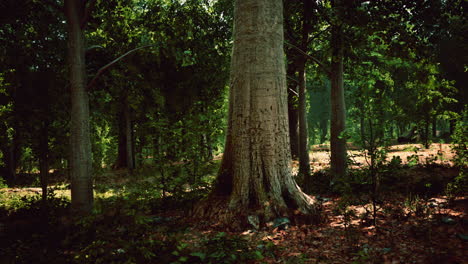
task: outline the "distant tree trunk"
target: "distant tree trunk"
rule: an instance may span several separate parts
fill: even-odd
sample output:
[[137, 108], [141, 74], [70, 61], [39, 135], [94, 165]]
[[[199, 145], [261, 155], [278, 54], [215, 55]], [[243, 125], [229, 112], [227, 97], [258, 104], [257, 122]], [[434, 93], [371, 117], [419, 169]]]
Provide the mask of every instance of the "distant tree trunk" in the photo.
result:
[[[135, 167], [134, 165], [135, 168], [140, 167], [142, 166], [145, 159], [146, 158], [144, 153], [143, 152], [146, 145], [146, 138], [145, 136], [140, 134], [138, 137], [138, 140], [135, 139], [134, 141], [134, 145], [136, 150], [134, 154], [135, 160], [134, 158]], [[138, 145], [137, 143], [138, 141]]]
[[[343, 38], [342, 25], [332, 25], [331, 33], [332, 35], [331, 39], [332, 51], [331, 76], [331, 123], [330, 132], [331, 136], [330, 140], [331, 150], [331, 172], [334, 177], [342, 177], [346, 175], [346, 138], [339, 138], [345, 130], [345, 121], [346, 123], [343, 77]], [[333, 3], [333, 9], [338, 10], [340, 6], [339, 1], [335, 0]]]
[[48, 121], [44, 119], [42, 126], [39, 141], [40, 139], [39, 146], [39, 160], [40, 178], [40, 182], [42, 190], [42, 202], [46, 202], [48, 193], [47, 192], [49, 175], [49, 158], [48, 135]]
[[14, 185], [16, 182], [16, 173], [17, 163], [15, 159], [15, 150], [14, 143], [13, 143], [8, 147], [7, 154], [7, 162], [6, 164], [8, 176], [6, 177], [9, 179], [8, 181], [10, 185]]
[[454, 119], [450, 119], [449, 122], [449, 134], [452, 135], [454, 134], [456, 126], [456, 120]]
[[[310, 180], [310, 160], [309, 155], [308, 132], [307, 121], [306, 98], [306, 67], [307, 59], [303, 56], [301, 56], [300, 63], [298, 68], [299, 88], [299, 175], [303, 182], [304, 189], [309, 192], [311, 185]], [[309, 40], [309, 34], [311, 30], [310, 20], [311, 20], [312, 11], [311, 0], [304, 0], [304, 8], [303, 12], [304, 14], [302, 30], [301, 50], [307, 53], [307, 49]]]
[[425, 148], [428, 149], [430, 146], [429, 138], [430, 132], [430, 124], [431, 122], [430, 117], [427, 113], [425, 120], [424, 121], [424, 126], [422, 129], [422, 140]]
[[116, 167], [120, 168], [124, 168], [133, 169], [134, 160], [133, 147], [134, 149], [133, 138], [132, 123], [130, 109], [127, 96], [122, 99], [121, 111], [119, 115], [119, 139], [118, 158], [117, 162]]
[[319, 122], [321, 132], [320, 135], [320, 144], [324, 143], [326, 141], [326, 137], [328, 132], [328, 119], [326, 119], [322, 118]]
[[210, 135], [208, 134], [210, 133], [203, 133], [201, 136], [201, 147], [202, 145], [201, 153], [203, 153], [203, 159], [204, 161], [208, 161], [213, 159], [213, 149]]
[[84, 32], [82, 25], [84, 17], [85, 1], [77, 0], [65, 0], [65, 10], [68, 28], [68, 59], [70, 79], [71, 99], [71, 150], [70, 165], [72, 209], [79, 214], [87, 214], [91, 213], [93, 206], [93, 196], [91, 150], [89, 123], [89, 103], [88, 94], [86, 90], [85, 55], [85, 45]]
[[121, 102], [121, 106], [119, 116], [119, 124], [118, 147], [118, 151], [117, 160], [115, 166], [117, 168], [126, 168], [131, 170], [134, 168], [133, 163], [133, 148], [132, 125], [130, 109], [128, 101], [127, 95], [123, 95]]
[[5, 173], [6, 171], [5, 179], [9, 185], [13, 185], [16, 183], [17, 177], [16, 171], [18, 167], [18, 162], [21, 157], [21, 144], [20, 135], [18, 131], [18, 127], [15, 121], [13, 138], [12, 140], [8, 139], [6, 127], [2, 132], [3, 132], [5, 136], [4, 141], [6, 141], [2, 144], [1, 149], [3, 158], [3, 162], [5, 165]]
[[301, 180], [306, 191], [310, 191], [310, 161], [308, 147], [308, 130], [307, 126], [306, 105], [306, 92], [305, 94], [306, 86], [306, 82], [305, 63], [299, 70], [299, 178]]
[[224, 225], [238, 228], [245, 224], [248, 215], [256, 215], [263, 224], [280, 216], [294, 216], [293, 209], [303, 213], [315, 215], [316, 211], [311, 198], [302, 192], [293, 179], [289, 165], [291, 157], [289, 150], [286, 79], [283, 49], [283, 19], [282, 0], [237, 0], [235, 4], [234, 35], [234, 42], [231, 66], [231, 83], [229, 103], [228, 127], [224, 155], [215, 187], [208, 199], [198, 204], [194, 211], [196, 217], [205, 218]]

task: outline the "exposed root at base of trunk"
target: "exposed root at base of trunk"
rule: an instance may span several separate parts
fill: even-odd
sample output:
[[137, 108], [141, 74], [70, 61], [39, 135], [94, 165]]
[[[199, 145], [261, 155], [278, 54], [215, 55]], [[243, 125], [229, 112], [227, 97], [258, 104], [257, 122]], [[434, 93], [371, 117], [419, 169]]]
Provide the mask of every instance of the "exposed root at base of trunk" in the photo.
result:
[[288, 205], [293, 203], [295, 208], [278, 208], [276, 204], [272, 204], [272, 200], [263, 208], [248, 208], [244, 206], [230, 206], [230, 197], [224, 196], [211, 195], [206, 199], [199, 201], [194, 208], [192, 217], [197, 220], [200, 225], [205, 227], [218, 228], [230, 231], [240, 231], [248, 229], [254, 229], [248, 220], [248, 216], [258, 216], [260, 228], [265, 227], [279, 217], [287, 217], [293, 225], [316, 224], [323, 222], [323, 218], [321, 206], [313, 199], [300, 191], [295, 194], [291, 195], [285, 199]]

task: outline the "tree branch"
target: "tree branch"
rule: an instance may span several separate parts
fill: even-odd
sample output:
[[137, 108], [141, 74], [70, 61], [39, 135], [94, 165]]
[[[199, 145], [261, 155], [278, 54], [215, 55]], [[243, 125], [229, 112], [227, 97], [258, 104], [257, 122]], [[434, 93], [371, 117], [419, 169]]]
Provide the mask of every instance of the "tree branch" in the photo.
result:
[[90, 90], [93, 86], [98, 78], [99, 77], [104, 73], [104, 71], [111, 67], [113, 65], [132, 53], [133, 53], [139, 50], [150, 47], [157, 46], [157, 44], [148, 44], [150, 45], [145, 45], [131, 50], [120, 56], [104, 66], [99, 69], [95, 76], [89, 83], [87, 86], [87, 90]]
[[307, 58], [310, 59], [319, 65], [327, 74], [328, 75], [332, 74], [331, 73], [328, 66], [326, 65], [318, 59], [308, 54], [299, 48], [285, 41], [284, 42], [285, 44], [295, 49], [301, 54]]

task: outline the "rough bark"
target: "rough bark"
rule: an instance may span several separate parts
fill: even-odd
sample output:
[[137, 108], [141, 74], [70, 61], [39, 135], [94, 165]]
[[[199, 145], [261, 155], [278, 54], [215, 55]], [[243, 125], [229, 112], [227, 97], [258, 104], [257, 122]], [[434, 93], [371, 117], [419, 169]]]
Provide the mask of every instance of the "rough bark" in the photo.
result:
[[[343, 38], [342, 25], [332, 25], [331, 39], [332, 51], [331, 76], [331, 123], [330, 127], [331, 163], [331, 172], [334, 177], [342, 177], [346, 175], [346, 139], [342, 137], [342, 134], [345, 130], [345, 122], [346, 122], [344, 93], [343, 76]], [[334, 3], [334, 9], [339, 11], [339, 1], [335, 0]]]
[[215, 189], [208, 198], [197, 205], [194, 211], [195, 216], [209, 219], [233, 227], [240, 227], [246, 220], [246, 215], [257, 215], [262, 224], [279, 216], [293, 216], [293, 210], [314, 216], [316, 212], [312, 199], [301, 191], [294, 180], [289, 167], [291, 157], [290, 153], [286, 82], [283, 48], [283, 20], [281, 0], [236, 0], [235, 5], [234, 34], [234, 42], [231, 66], [231, 83], [230, 87], [228, 127], [224, 154]]
[[91, 148], [89, 124], [89, 101], [85, 83], [86, 79], [85, 70], [85, 42], [83, 30], [81, 26], [84, 13], [84, 1], [76, 0], [65, 0], [65, 8], [68, 30], [68, 60], [70, 81], [71, 97], [71, 152], [70, 161], [71, 191], [72, 209], [79, 214], [86, 214], [91, 213], [93, 205], [92, 166], [91, 157]]

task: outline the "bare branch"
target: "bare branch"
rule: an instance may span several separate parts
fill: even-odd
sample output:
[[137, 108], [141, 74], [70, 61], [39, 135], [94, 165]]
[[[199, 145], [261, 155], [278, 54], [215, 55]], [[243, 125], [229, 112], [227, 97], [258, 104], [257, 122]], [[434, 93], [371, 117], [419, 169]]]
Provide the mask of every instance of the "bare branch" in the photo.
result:
[[307, 58], [310, 59], [316, 63], [317, 63], [329, 76], [331, 73], [328, 66], [326, 65], [318, 59], [308, 54], [299, 48], [285, 41], [284, 43], [289, 46], [295, 49], [301, 54]]
[[151, 45], [146, 45], [139, 47], [136, 48], [129, 51], [115, 59], [106, 65], [100, 68], [93, 79], [90, 81], [87, 87], [87, 90], [90, 90], [93, 86], [98, 78], [99, 77], [104, 73], [104, 71], [111, 67], [113, 65], [132, 53], [133, 53], [139, 50], [150, 47], [157, 46], [157, 44], [149, 44]]
[[290, 75], [287, 75], [287, 79], [291, 80], [297, 83], [299, 83], [299, 81], [298, 80], [294, 78], [289, 76]]

